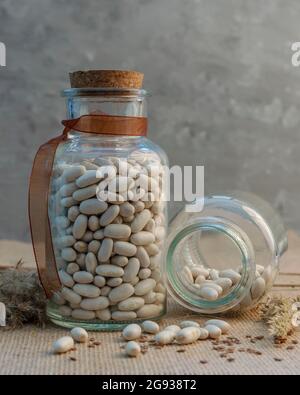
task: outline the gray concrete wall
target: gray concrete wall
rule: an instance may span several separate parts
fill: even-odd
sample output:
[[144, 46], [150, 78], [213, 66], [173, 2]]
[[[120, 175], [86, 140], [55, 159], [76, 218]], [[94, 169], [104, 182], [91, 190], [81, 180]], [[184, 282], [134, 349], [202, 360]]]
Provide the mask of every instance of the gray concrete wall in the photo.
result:
[[149, 104], [151, 125], [150, 137], [167, 151], [172, 164], [204, 164], [206, 171], [206, 190], [211, 191], [238, 188], [255, 192], [272, 202], [282, 213], [288, 225], [300, 229], [300, 211], [297, 206], [300, 193], [299, 147], [300, 111], [300, 70], [291, 66], [291, 41], [299, 41], [300, 4], [298, 0], [110, 0], [0, 0], [0, 40], [7, 45], [7, 68], [0, 68], [0, 189], [0, 238], [29, 239], [27, 219], [27, 183], [33, 157], [39, 145], [60, 132], [60, 121], [65, 115], [64, 103], [58, 92], [67, 85], [67, 71], [86, 68], [132, 68], [146, 72], [145, 86], [153, 95]]

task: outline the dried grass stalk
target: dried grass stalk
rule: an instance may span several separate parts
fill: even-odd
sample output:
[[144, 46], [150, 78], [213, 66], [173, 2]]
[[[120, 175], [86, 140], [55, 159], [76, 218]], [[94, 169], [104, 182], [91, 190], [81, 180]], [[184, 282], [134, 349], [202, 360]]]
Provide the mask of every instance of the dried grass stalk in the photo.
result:
[[295, 297], [297, 298], [279, 296], [275, 295], [268, 298], [266, 302], [260, 305], [260, 312], [262, 320], [268, 325], [270, 334], [275, 337], [275, 341], [283, 342], [287, 340], [288, 336], [292, 335], [295, 330], [292, 323], [292, 319], [295, 312], [293, 310], [293, 304], [300, 301], [300, 297]]
[[27, 323], [31, 323], [43, 327], [46, 321], [45, 310], [45, 306], [46, 300], [44, 292], [40, 284], [38, 276], [36, 271], [30, 271], [23, 268], [23, 262], [19, 261], [15, 267], [2, 270], [0, 270], [0, 301], [4, 303], [6, 307], [7, 323], [7, 328], [18, 328]]

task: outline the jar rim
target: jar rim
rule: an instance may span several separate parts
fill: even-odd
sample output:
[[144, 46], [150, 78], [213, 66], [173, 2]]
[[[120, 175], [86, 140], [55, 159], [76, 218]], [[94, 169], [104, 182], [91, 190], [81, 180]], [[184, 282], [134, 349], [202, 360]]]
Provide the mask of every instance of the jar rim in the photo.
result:
[[146, 90], [142, 89], [116, 88], [69, 88], [61, 91], [61, 96], [69, 98], [76, 97], [101, 96], [124, 96], [144, 98], [150, 95]]
[[[255, 264], [254, 252], [252, 244], [245, 232], [229, 221], [219, 218], [205, 217], [191, 222], [179, 232], [175, 229], [168, 238], [164, 261], [166, 277], [166, 284], [168, 291], [176, 301], [185, 307], [198, 313], [213, 314], [222, 313], [237, 306], [243, 299], [245, 295], [249, 292], [255, 276], [256, 265]], [[179, 281], [174, 270], [174, 254], [180, 242], [185, 238], [194, 232], [198, 232], [207, 228], [211, 228], [225, 233], [240, 250], [242, 258], [241, 261], [243, 267], [241, 280], [228, 294], [215, 301], [208, 301], [199, 298], [196, 294], [192, 295], [192, 293], [183, 282]]]

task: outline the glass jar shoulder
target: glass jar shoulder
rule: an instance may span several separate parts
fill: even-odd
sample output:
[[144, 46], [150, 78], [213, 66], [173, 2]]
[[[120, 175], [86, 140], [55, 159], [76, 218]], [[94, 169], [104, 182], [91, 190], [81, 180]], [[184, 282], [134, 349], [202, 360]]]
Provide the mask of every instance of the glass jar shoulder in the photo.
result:
[[168, 161], [167, 156], [161, 148], [146, 137], [118, 136], [101, 135], [73, 134], [71, 137], [60, 143], [56, 153], [56, 159], [64, 158], [66, 162], [70, 161], [73, 162], [77, 159], [86, 158], [92, 158], [101, 155], [101, 157], [112, 156], [126, 159], [135, 158], [144, 158], [144, 161], [149, 160], [158, 161], [163, 165], [167, 165]]

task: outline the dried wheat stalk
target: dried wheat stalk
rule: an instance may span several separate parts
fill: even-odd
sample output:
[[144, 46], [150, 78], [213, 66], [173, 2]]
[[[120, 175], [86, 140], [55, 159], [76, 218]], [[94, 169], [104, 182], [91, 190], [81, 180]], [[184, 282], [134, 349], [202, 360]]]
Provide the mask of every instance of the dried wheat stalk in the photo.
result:
[[300, 301], [300, 297], [295, 297], [297, 298], [278, 296], [270, 296], [265, 303], [261, 304], [260, 309], [261, 316], [264, 321], [268, 325], [270, 334], [275, 337], [275, 341], [280, 341], [284, 342], [288, 337], [290, 335], [294, 333], [295, 329], [292, 324], [292, 319], [294, 314], [293, 307], [292, 309], [293, 304]]
[[44, 325], [46, 321], [45, 312], [45, 305], [46, 299], [42, 288], [39, 281], [38, 276], [36, 271], [30, 271], [23, 268], [23, 262], [19, 261], [14, 267], [8, 268], [0, 271], [0, 301], [5, 304], [6, 308], [7, 324], [7, 328], [16, 328], [21, 327], [26, 323], [32, 323], [40, 326]]

